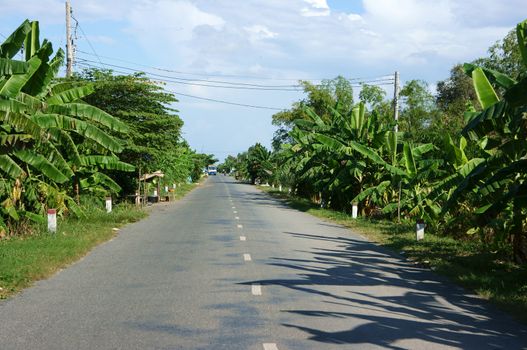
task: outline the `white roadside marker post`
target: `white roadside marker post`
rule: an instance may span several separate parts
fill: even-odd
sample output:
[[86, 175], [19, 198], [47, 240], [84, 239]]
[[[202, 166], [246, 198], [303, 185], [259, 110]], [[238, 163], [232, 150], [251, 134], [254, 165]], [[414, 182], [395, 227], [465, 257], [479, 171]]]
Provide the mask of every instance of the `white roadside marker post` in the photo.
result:
[[424, 239], [425, 229], [425, 224], [423, 220], [422, 219], [418, 219], [416, 225], [416, 240], [419, 241]]
[[355, 219], [358, 217], [358, 204], [357, 202], [353, 202], [352, 205], [352, 218]]
[[279, 192], [282, 192], [282, 186], [280, 183], [279, 188]]
[[56, 209], [48, 209], [47, 211], [47, 215], [48, 231], [51, 233], [56, 233], [57, 229], [57, 222], [56, 213]]
[[111, 213], [112, 211], [112, 198], [110, 197], [106, 197], [105, 202], [106, 211], [107, 213]]
[[137, 191], [135, 193], [135, 202], [136, 206], [140, 206], [141, 204], [141, 200], [140, 193], [141, 192]]

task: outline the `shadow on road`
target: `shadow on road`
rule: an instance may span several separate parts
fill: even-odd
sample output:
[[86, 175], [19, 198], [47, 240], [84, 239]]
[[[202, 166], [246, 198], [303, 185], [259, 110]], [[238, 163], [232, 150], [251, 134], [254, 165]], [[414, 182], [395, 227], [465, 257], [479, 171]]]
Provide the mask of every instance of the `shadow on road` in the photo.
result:
[[[391, 349], [408, 348], [397, 343], [418, 340], [439, 345], [471, 349], [518, 349], [527, 348], [527, 330], [479, 298], [468, 296], [465, 291], [429, 271], [414, 266], [383, 248], [367, 242], [351, 238], [332, 236], [324, 236], [295, 232], [284, 232], [296, 238], [314, 240], [311, 250], [300, 252], [307, 258], [299, 259], [278, 256], [271, 259], [268, 264], [285, 269], [282, 274], [288, 278], [253, 281], [244, 284], [258, 283], [264, 286], [278, 286], [315, 296], [315, 301], [310, 309], [288, 309], [281, 312], [300, 316], [297, 323], [282, 323], [286, 327], [290, 327], [306, 332], [313, 341], [336, 344], [372, 344]], [[348, 319], [354, 326], [346, 330], [333, 331], [306, 326], [310, 318], [328, 318], [327, 325], [331, 324], [330, 319]], [[335, 249], [326, 249], [327, 245], [317, 244], [316, 242], [330, 241], [336, 243]]]

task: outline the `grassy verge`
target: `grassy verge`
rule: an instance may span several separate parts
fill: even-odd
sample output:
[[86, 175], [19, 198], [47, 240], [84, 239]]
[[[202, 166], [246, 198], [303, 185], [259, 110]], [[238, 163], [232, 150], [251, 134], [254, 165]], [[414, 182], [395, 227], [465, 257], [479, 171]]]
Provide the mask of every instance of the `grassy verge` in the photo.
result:
[[[46, 278], [84, 256], [94, 247], [114, 237], [117, 233], [113, 229], [141, 219], [148, 215], [146, 211], [129, 204], [115, 205], [111, 214], [106, 213], [103, 209], [91, 210], [86, 210], [87, 216], [81, 219], [70, 218], [59, 220], [57, 233], [52, 235], [46, 232], [46, 227], [40, 228], [37, 233], [30, 236], [15, 237], [8, 240], [0, 240], [0, 299], [4, 299], [31, 285], [34, 281]], [[173, 193], [175, 200], [180, 199], [199, 184], [181, 184]]]
[[204, 181], [205, 181], [205, 178], [201, 178], [199, 182], [197, 183], [190, 183], [192, 184], [184, 183], [179, 185], [172, 194], [173, 196], [176, 200], [180, 199], [186, 195], [186, 194], [194, 189], [198, 186]]
[[95, 246], [112, 238], [117, 233], [112, 229], [138, 220], [146, 216], [145, 212], [131, 205], [117, 205], [111, 213], [107, 213], [103, 210], [87, 211], [87, 216], [81, 219], [71, 218], [59, 220], [57, 234], [49, 234], [43, 226], [35, 235], [18, 237], [0, 241], [0, 299], [5, 298], [29, 286], [35, 281], [48, 277], [60, 269], [76, 261], [83, 256]]
[[397, 252], [403, 252], [407, 258], [432, 269], [493, 303], [503, 310], [508, 312], [522, 322], [527, 323], [527, 267], [516, 265], [502, 258], [500, 252], [491, 252], [482, 244], [474, 240], [463, 240], [427, 233], [424, 240], [416, 243], [414, 226], [407, 223], [399, 224], [388, 221], [382, 221], [362, 219], [353, 219], [348, 214], [320, 208], [305, 199], [294, 197], [282, 192], [276, 191], [268, 187], [260, 188], [277, 198], [285, 200], [289, 206], [296, 209], [327, 220], [349, 227], [355, 232], [362, 234], [370, 240]]

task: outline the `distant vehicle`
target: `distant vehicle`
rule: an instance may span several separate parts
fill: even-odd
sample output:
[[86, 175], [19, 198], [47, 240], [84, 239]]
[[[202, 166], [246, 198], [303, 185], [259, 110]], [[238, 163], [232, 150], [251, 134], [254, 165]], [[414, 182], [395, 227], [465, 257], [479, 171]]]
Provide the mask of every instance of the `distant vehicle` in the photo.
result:
[[217, 168], [214, 166], [209, 166], [208, 165], [207, 170], [208, 175], [217, 175]]

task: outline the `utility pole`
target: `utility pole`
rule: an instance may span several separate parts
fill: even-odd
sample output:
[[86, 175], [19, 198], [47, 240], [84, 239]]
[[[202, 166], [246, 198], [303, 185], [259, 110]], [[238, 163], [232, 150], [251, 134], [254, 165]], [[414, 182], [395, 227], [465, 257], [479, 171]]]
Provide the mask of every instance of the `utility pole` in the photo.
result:
[[[394, 130], [397, 134], [398, 130], [399, 108], [399, 74], [397, 70], [394, 75], [394, 113], [395, 125]], [[402, 186], [402, 182], [401, 180], [399, 181], [398, 196], [397, 210], [398, 216], [398, 223], [402, 222], [401, 221], [401, 198]]]
[[71, 34], [71, 7], [70, 0], [66, 0], [65, 6], [66, 12], [66, 48], [67, 54], [66, 73], [66, 77], [71, 77], [72, 73], [73, 65], [73, 40]]
[[398, 71], [396, 71], [394, 77], [394, 111], [395, 127], [394, 129], [396, 133], [398, 130], [399, 108], [399, 75]]

